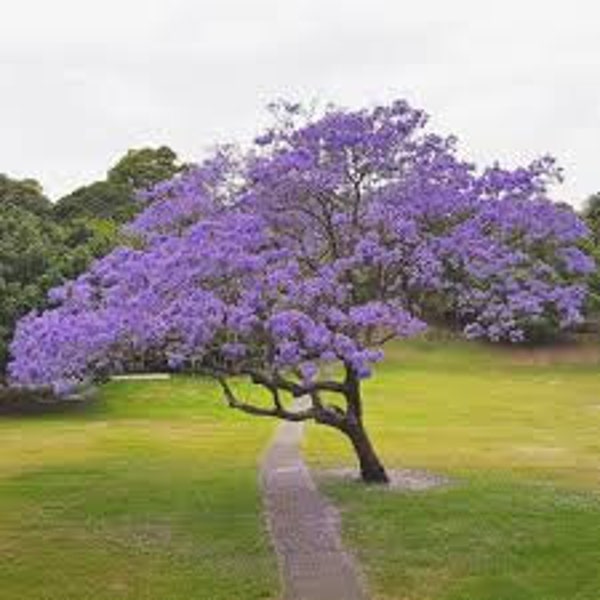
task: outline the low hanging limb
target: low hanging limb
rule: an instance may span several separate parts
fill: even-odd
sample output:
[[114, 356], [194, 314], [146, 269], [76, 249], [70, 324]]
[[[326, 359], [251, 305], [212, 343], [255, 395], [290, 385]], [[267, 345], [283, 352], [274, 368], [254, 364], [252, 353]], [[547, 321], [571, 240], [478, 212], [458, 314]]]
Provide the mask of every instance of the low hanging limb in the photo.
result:
[[290, 411], [285, 408], [281, 402], [277, 388], [269, 386], [265, 386], [271, 392], [273, 403], [273, 408], [265, 408], [243, 402], [237, 399], [233, 391], [229, 385], [225, 377], [219, 375], [217, 378], [223, 390], [226, 401], [229, 407], [238, 409], [246, 413], [258, 416], [277, 417], [289, 421], [298, 422], [317, 418], [316, 410], [314, 406], [302, 411]]
[[259, 372], [251, 370], [248, 370], [243, 373], [248, 375], [254, 383], [262, 385], [268, 389], [280, 389], [289, 392], [295, 397], [310, 395], [316, 392], [321, 392], [326, 391], [345, 395], [347, 389], [345, 384], [334, 381], [321, 381], [304, 384], [300, 384], [285, 378], [279, 373], [275, 373], [271, 378]]
[[320, 396], [319, 383], [310, 384], [310, 389], [305, 393], [311, 398], [311, 405], [308, 409], [296, 411], [285, 409], [280, 398], [280, 392], [284, 391], [294, 395], [298, 388], [304, 387], [281, 378], [285, 385], [279, 387], [280, 375], [270, 377], [257, 374], [252, 378], [253, 382], [264, 387], [270, 392], [273, 406], [270, 408], [253, 405], [239, 400], [228, 383], [224, 373], [212, 373], [222, 387], [227, 404], [231, 407], [253, 415], [278, 418], [294, 422], [310, 420], [332, 427], [346, 434], [352, 443], [357, 456], [363, 481], [371, 483], [388, 483], [388, 476], [371, 443], [362, 423], [362, 406], [358, 379], [350, 366], [346, 364], [347, 372], [345, 383], [336, 385], [342, 387], [347, 404], [346, 410], [331, 404], [324, 404]]
[[345, 430], [347, 423], [347, 414], [339, 407], [331, 403], [323, 404], [320, 394], [324, 391], [340, 394], [347, 398], [352, 389], [347, 382], [341, 383], [330, 380], [318, 381], [310, 383], [300, 384], [285, 378], [277, 371], [270, 377], [255, 371], [247, 372], [253, 382], [268, 389], [272, 395], [276, 406], [281, 407], [278, 391], [282, 390], [292, 394], [296, 398], [304, 396], [310, 397], [313, 405], [314, 420], [319, 423], [328, 425], [340, 429]]

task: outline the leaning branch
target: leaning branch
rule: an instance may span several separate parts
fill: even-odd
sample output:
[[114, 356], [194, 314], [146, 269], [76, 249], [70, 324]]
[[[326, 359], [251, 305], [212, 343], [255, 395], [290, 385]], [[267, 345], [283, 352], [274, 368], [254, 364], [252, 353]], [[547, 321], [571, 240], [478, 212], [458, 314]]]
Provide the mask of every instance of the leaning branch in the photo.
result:
[[305, 384], [300, 384], [285, 378], [281, 374], [277, 373], [271, 377], [259, 372], [250, 370], [245, 372], [251, 379], [255, 383], [262, 385], [270, 390], [279, 389], [289, 392], [295, 397], [299, 397], [307, 395], [310, 396], [314, 393], [327, 391], [342, 394], [346, 394], [346, 388], [345, 384], [334, 381], [321, 381]]
[[291, 411], [283, 407], [276, 389], [271, 389], [274, 406], [271, 408], [262, 407], [240, 401], [235, 395], [225, 377], [219, 376], [217, 378], [223, 390], [226, 401], [229, 407], [237, 409], [243, 412], [257, 416], [274, 417], [289, 421], [296, 422], [309, 420], [315, 418], [315, 411], [313, 407], [307, 409], [302, 411]]

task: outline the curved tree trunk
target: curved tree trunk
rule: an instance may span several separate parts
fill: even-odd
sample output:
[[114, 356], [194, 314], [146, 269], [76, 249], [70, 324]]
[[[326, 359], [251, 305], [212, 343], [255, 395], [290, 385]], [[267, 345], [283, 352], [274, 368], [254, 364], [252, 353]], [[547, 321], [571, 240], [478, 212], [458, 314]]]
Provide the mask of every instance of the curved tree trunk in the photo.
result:
[[350, 440], [357, 456], [363, 482], [371, 484], [388, 484], [389, 480], [385, 469], [372, 444], [364, 426], [360, 380], [352, 367], [346, 364], [346, 394], [347, 408], [344, 431]]
[[[388, 484], [389, 480], [385, 469], [376, 452], [364, 427], [360, 380], [352, 366], [346, 363], [346, 378], [343, 383], [335, 382], [321, 383], [320, 389], [316, 386], [308, 391], [297, 384], [281, 379], [271, 379], [259, 373], [251, 373], [253, 382], [262, 385], [272, 393], [273, 407], [258, 406], [239, 400], [225, 378], [217, 374], [217, 378], [223, 389], [226, 401], [229, 406], [249, 414], [266, 417], [275, 417], [294, 422], [301, 422], [309, 420], [334, 428], [347, 436], [352, 444], [359, 463], [360, 472], [363, 482], [371, 484]], [[300, 410], [288, 409], [281, 403], [280, 394], [281, 390], [293, 393], [294, 397], [310, 396], [312, 403], [310, 407]], [[346, 402], [345, 410], [333, 404], [329, 405], [322, 403], [319, 393], [323, 390], [338, 393], [344, 397]]]
[[349, 425], [345, 432], [349, 438], [356, 453], [360, 468], [361, 478], [365, 483], [374, 484], [386, 484], [390, 482], [385, 469], [373, 446], [361, 420]]

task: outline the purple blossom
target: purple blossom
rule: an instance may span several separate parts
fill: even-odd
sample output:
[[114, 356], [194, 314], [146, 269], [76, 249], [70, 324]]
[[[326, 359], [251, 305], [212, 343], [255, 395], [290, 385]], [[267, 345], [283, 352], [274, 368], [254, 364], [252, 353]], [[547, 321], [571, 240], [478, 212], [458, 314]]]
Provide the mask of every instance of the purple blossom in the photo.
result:
[[461, 326], [466, 336], [520, 342], [541, 324], [563, 329], [581, 322], [586, 293], [585, 278], [593, 268], [593, 262], [579, 247], [588, 230], [570, 208], [549, 201], [547, 186], [561, 174], [548, 157], [511, 171], [496, 165], [482, 171], [457, 157], [456, 139], [425, 132], [426, 115], [400, 101], [360, 111], [330, 110], [322, 117], [297, 126], [302, 114], [296, 106], [284, 107], [283, 125], [268, 130], [247, 153], [220, 148], [209, 160], [142, 195], [146, 208], [127, 228], [138, 239], [135, 248], [119, 248], [93, 265], [87, 274], [49, 293], [53, 308], [40, 315], [33, 313], [20, 321], [12, 347], [11, 378], [20, 384], [61, 384], [116, 371], [147, 355], [163, 357], [173, 369], [194, 368], [229, 374], [288, 370], [308, 381], [318, 380], [322, 362], [341, 362], [360, 378], [368, 377], [386, 339], [418, 335], [428, 319], [450, 318]]

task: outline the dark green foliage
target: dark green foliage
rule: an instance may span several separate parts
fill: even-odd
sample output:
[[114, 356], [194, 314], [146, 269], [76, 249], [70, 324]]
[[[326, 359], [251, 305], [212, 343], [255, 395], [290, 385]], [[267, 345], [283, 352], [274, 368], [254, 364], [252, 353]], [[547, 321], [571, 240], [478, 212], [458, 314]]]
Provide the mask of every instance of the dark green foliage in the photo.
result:
[[600, 246], [600, 191], [588, 198], [584, 206], [583, 215], [586, 220], [591, 231], [592, 236], [591, 236], [595, 246]]
[[107, 219], [122, 223], [130, 219], [136, 213], [136, 202], [131, 189], [126, 185], [112, 183], [108, 181], [101, 181], [79, 188], [70, 194], [60, 199], [55, 206], [53, 211], [56, 218], [61, 221], [71, 221], [77, 219]]
[[0, 210], [4, 211], [6, 207], [14, 207], [21, 208], [37, 215], [48, 215], [52, 207], [50, 202], [43, 192], [41, 185], [36, 180], [32, 179], [17, 180], [0, 173]]
[[169, 179], [182, 170], [183, 166], [179, 164], [177, 154], [167, 146], [162, 146], [156, 149], [152, 148], [132, 149], [111, 168], [108, 173], [107, 181], [115, 185], [124, 185], [136, 190], [146, 189], [161, 181]]
[[166, 146], [156, 148], [130, 149], [108, 172], [106, 179], [80, 188], [57, 201], [53, 213], [59, 221], [71, 221], [75, 219], [102, 219], [122, 223], [129, 221], [139, 210], [140, 206], [135, 197], [136, 191], [146, 189], [165, 179], [169, 179], [182, 170], [182, 166], [178, 162], [176, 153]]
[[45, 308], [47, 290], [64, 281], [75, 277], [87, 269], [93, 259], [102, 257], [124, 240], [119, 232], [121, 225], [131, 219], [141, 207], [135, 198], [136, 191], [173, 176], [182, 169], [175, 153], [169, 148], [164, 146], [156, 149], [150, 148], [131, 150], [110, 169], [106, 179], [80, 188], [62, 198], [53, 205], [44, 194], [41, 185], [33, 179], [19, 180], [0, 174], [0, 382], [8, 359], [8, 346], [16, 321], [31, 310]]
[[[588, 198], [584, 205], [583, 214], [591, 233], [587, 248], [588, 252], [593, 256], [596, 261], [597, 265], [600, 265], [600, 191]], [[600, 274], [598, 268], [590, 279], [589, 294], [589, 308], [592, 315], [592, 320], [600, 314]]]

